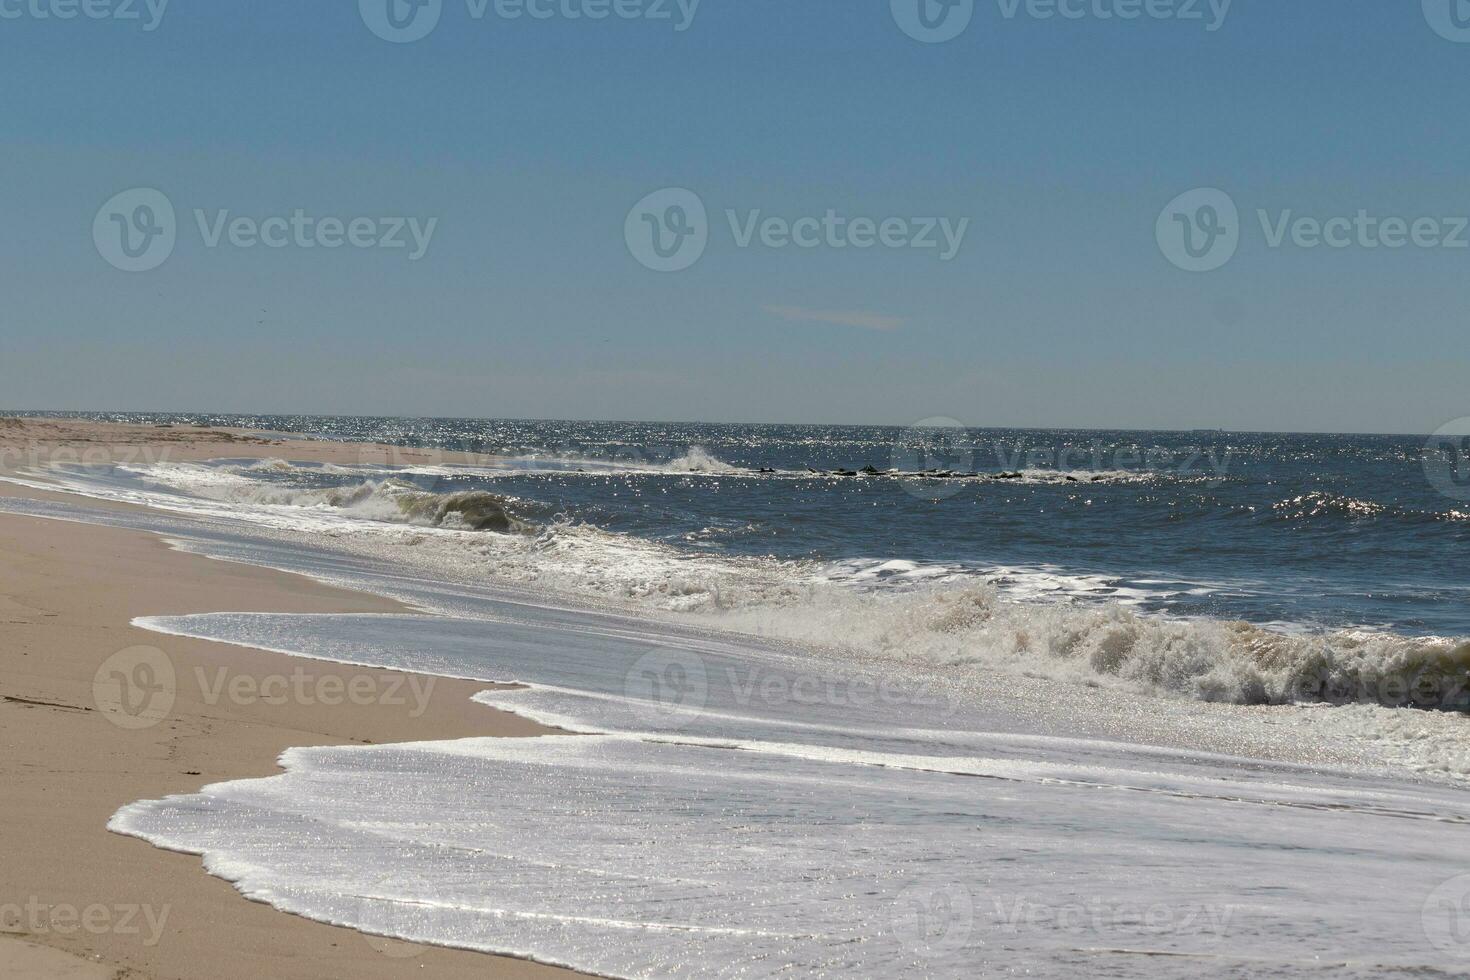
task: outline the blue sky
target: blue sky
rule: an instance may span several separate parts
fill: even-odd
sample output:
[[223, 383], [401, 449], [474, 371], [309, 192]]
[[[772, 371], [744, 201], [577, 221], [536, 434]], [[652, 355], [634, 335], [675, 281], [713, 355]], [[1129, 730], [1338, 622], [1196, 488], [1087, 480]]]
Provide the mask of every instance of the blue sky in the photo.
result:
[[[1005, 14], [1010, 0], [979, 0], [963, 34], [926, 44], [901, 31], [888, 0], [702, 0], [687, 31], [668, 19], [510, 19], [446, 0], [434, 31], [415, 43], [389, 43], [370, 31], [355, 0], [253, 0], [248, 4], [172, 0], [153, 31], [142, 20], [36, 17], [64, 0], [0, 0], [6, 180], [0, 190], [7, 302], [0, 306], [0, 402], [4, 407], [899, 423], [946, 415], [970, 424], [1427, 432], [1470, 412], [1465, 316], [1470, 247], [1271, 247], [1256, 213], [1449, 219], [1470, 214], [1470, 140], [1462, 113], [1470, 47], [1438, 35], [1419, 4], [1358, 0], [1234, 1], [1220, 28], [1176, 18], [1098, 19], [1130, 0], [1089, 0], [1081, 19]], [[300, 210], [310, 218], [437, 219], [427, 251], [415, 262], [404, 249], [209, 246], [194, 212], [260, 221]], [[920, 248], [741, 247], [727, 217], [820, 217], [830, 209], [845, 218], [970, 221], [953, 259]], [[691, 268], [665, 274], [641, 266], [624, 239], [630, 208], [661, 188], [690, 189], [708, 209], [708, 248]], [[1238, 250], [1223, 267], [1204, 273], [1177, 269], [1156, 240], [1156, 219], [1175, 196], [1200, 187], [1223, 189], [1239, 209]], [[177, 245], [156, 269], [124, 273], [99, 254], [92, 227], [104, 202], [131, 188], [159, 189], [176, 210]]]

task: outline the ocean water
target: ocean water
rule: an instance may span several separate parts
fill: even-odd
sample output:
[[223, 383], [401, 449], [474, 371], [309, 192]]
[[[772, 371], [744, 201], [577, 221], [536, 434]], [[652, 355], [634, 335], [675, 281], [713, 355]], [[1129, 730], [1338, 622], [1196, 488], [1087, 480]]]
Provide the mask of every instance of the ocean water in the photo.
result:
[[[512, 511], [538, 526], [567, 521], [659, 546], [684, 559], [772, 559], [821, 567], [831, 576], [873, 582], [968, 576], [1062, 598], [1126, 602], [1144, 611], [1315, 627], [1371, 627], [1412, 635], [1463, 634], [1470, 588], [1460, 562], [1470, 539], [1470, 465], [1427, 451], [1425, 437], [1085, 431], [906, 429], [881, 427], [544, 422], [170, 415], [105, 417], [137, 421], [206, 421], [513, 459], [508, 465], [399, 474], [435, 494], [482, 489], [516, 499]], [[354, 486], [354, 472], [256, 469], [250, 477], [286, 489], [312, 490]], [[976, 479], [843, 478], [812, 473], [867, 467], [883, 470], [947, 469]]]
[[[205, 420], [428, 448], [411, 466], [390, 450], [341, 467], [235, 460], [63, 468], [45, 474], [78, 492], [77, 505], [6, 502], [3, 509], [159, 531], [186, 550], [300, 572], [403, 599], [425, 615], [305, 617], [239, 612], [140, 620], [148, 628], [348, 663], [397, 666], [526, 686], [477, 699], [581, 735], [289, 751], [282, 775], [124, 807], [112, 829], [194, 854], [252, 899], [370, 933], [525, 956], [614, 976], [933, 975], [1460, 976], [1470, 963], [1470, 870], [1460, 856], [1470, 812], [1467, 580], [1458, 567], [1470, 528], [1457, 463], [1419, 437], [984, 431], [862, 428], [209, 417]], [[86, 496], [152, 504], [154, 515], [90, 510]], [[449, 449], [476, 455], [468, 464], [433, 457]]]

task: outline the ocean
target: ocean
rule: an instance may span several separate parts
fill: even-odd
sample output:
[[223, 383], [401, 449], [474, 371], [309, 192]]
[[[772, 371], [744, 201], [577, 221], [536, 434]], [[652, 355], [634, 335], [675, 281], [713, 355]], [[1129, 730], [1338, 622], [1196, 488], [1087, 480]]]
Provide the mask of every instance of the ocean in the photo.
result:
[[[938, 418], [913, 427], [685, 424], [102, 414], [102, 421], [243, 426], [390, 445], [341, 466], [236, 459], [63, 466], [51, 473], [81, 495], [75, 505], [8, 501], [3, 509], [155, 530], [189, 551], [287, 569], [405, 600], [428, 615], [303, 617], [240, 612], [141, 620], [147, 628], [350, 663], [394, 666], [525, 686], [478, 699], [583, 736], [291, 750], [282, 775], [124, 807], [112, 828], [204, 857], [207, 868], [258, 901], [369, 933], [517, 955], [613, 976], [938, 975], [1247, 976], [1456, 975], [1470, 954], [1457, 917], [1470, 893], [1459, 855], [1470, 814], [1470, 583], [1459, 565], [1470, 541], [1470, 472], [1458, 447], [1424, 437], [965, 429]], [[166, 514], [99, 512], [84, 497], [148, 503]]]

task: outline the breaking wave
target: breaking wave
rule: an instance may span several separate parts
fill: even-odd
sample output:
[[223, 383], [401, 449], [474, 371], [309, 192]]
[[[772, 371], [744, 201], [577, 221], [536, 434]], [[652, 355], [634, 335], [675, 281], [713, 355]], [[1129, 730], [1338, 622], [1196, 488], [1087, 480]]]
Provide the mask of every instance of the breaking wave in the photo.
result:
[[671, 471], [678, 472], [712, 473], [716, 474], [743, 473], [749, 471], [722, 461], [702, 447], [693, 446], [686, 454], [669, 462], [665, 468]]
[[[203, 466], [188, 464], [164, 468], [156, 467], [143, 474], [147, 482], [185, 489], [191, 495], [224, 503], [281, 508], [336, 511], [361, 519], [439, 528], [521, 534], [535, 532], [536, 526], [511, 512], [511, 498], [483, 491], [435, 493], [405, 479], [366, 480], [337, 487], [310, 489], [263, 482], [244, 475], [250, 473], [299, 471], [303, 468], [277, 459], [241, 466]], [[331, 465], [310, 467], [315, 472], [337, 475], [353, 473], [348, 469]]]
[[[1099, 577], [1070, 575], [1051, 569], [987, 569], [894, 560], [838, 563], [697, 553], [536, 510], [537, 504], [479, 491], [436, 493], [397, 479], [369, 480], [335, 488], [306, 489], [262, 482], [233, 467], [190, 466], [148, 471], [149, 482], [184, 488], [196, 498], [225, 502], [228, 517], [329, 533], [337, 546], [478, 581], [488, 577], [574, 596], [642, 608], [712, 626], [830, 649], [856, 660], [898, 660], [925, 666], [956, 682], [979, 686], [1016, 673], [1153, 695], [1244, 705], [1351, 704], [1470, 710], [1470, 640], [1405, 636], [1378, 630], [1290, 630], [1217, 619], [1167, 617], [1134, 609], [1146, 598]], [[1318, 496], [1290, 501], [1289, 514], [1372, 513], [1356, 501]], [[355, 528], [373, 533], [343, 533], [343, 519]], [[333, 516], [330, 523], [311, 523], [320, 513]]]
[[1084, 607], [1068, 604], [1015, 602], [1002, 597], [994, 587], [970, 585], [909, 594], [823, 595], [796, 607], [725, 610], [717, 615], [722, 627], [841, 649], [852, 655], [923, 662], [963, 681], [1017, 672], [1085, 684], [1118, 686], [1139, 693], [1244, 705], [1360, 704], [1470, 711], [1470, 640], [1408, 637], [1366, 629], [1292, 634], [1238, 621], [1174, 619], [1140, 613], [1116, 602]]

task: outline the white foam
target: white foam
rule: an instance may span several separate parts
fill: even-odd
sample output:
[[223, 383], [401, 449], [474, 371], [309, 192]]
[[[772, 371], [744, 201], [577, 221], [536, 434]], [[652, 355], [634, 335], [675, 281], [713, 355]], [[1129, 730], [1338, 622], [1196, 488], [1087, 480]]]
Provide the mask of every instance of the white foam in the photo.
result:
[[[196, 540], [191, 547], [306, 571], [328, 567], [346, 584], [403, 595], [441, 616], [304, 617], [230, 613], [146, 621], [139, 625], [339, 660], [530, 682], [531, 689], [481, 695], [489, 703], [603, 735], [289, 750], [281, 776], [206, 786], [200, 793], [123, 807], [110, 827], [203, 858], [207, 869], [273, 907], [383, 935], [536, 958], [613, 976], [1098, 976], [1376, 975], [1458, 969], [1463, 951], [1434, 940], [1453, 936], [1435, 896], [1456, 898], [1453, 855], [1470, 819], [1464, 792], [1380, 765], [1413, 743], [1464, 758], [1464, 718], [1381, 708], [1250, 710], [1056, 684], [1029, 667], [1008, 672], [882, 656], [886, 698], [850, 682], [856, 658], [679, 627], [652, 616], [598, 613], [405, 573], [403, 564], [301, 550], [297, 548]], [[878, 594], [829, 591], [777, 611], [815, 618], [830, 641], [873, 643], [872, 629], [915, 637], [1072, 639], [1046, 656], [1075, 668], [1099, 651], [1164, 666], [1191, 649], [1214, 657], [1186, 628], [1116, 611], [1100, 619], [1071, 618], [1082, 610], [1006, 603], [984, 587]], [[955, 701], [928, 697], [935, 669], [967, 678]], [[1180, 740], [1178, 747], [1136, 745], [1124, 731]], [[384, 527], [367, 536], [379, 542], [413, 529]], [[1390, 746], [1374, 740], [1392, 723], [1403, 727]], [[1291, 658], [1268, 644], [1265, 667]], [[1259, 744], [1301, 757], [1287, 766]], [[1348, 749], [1370, 764], [1345, 768]], [[109, 515], [145, 526], [154, 516]]]

